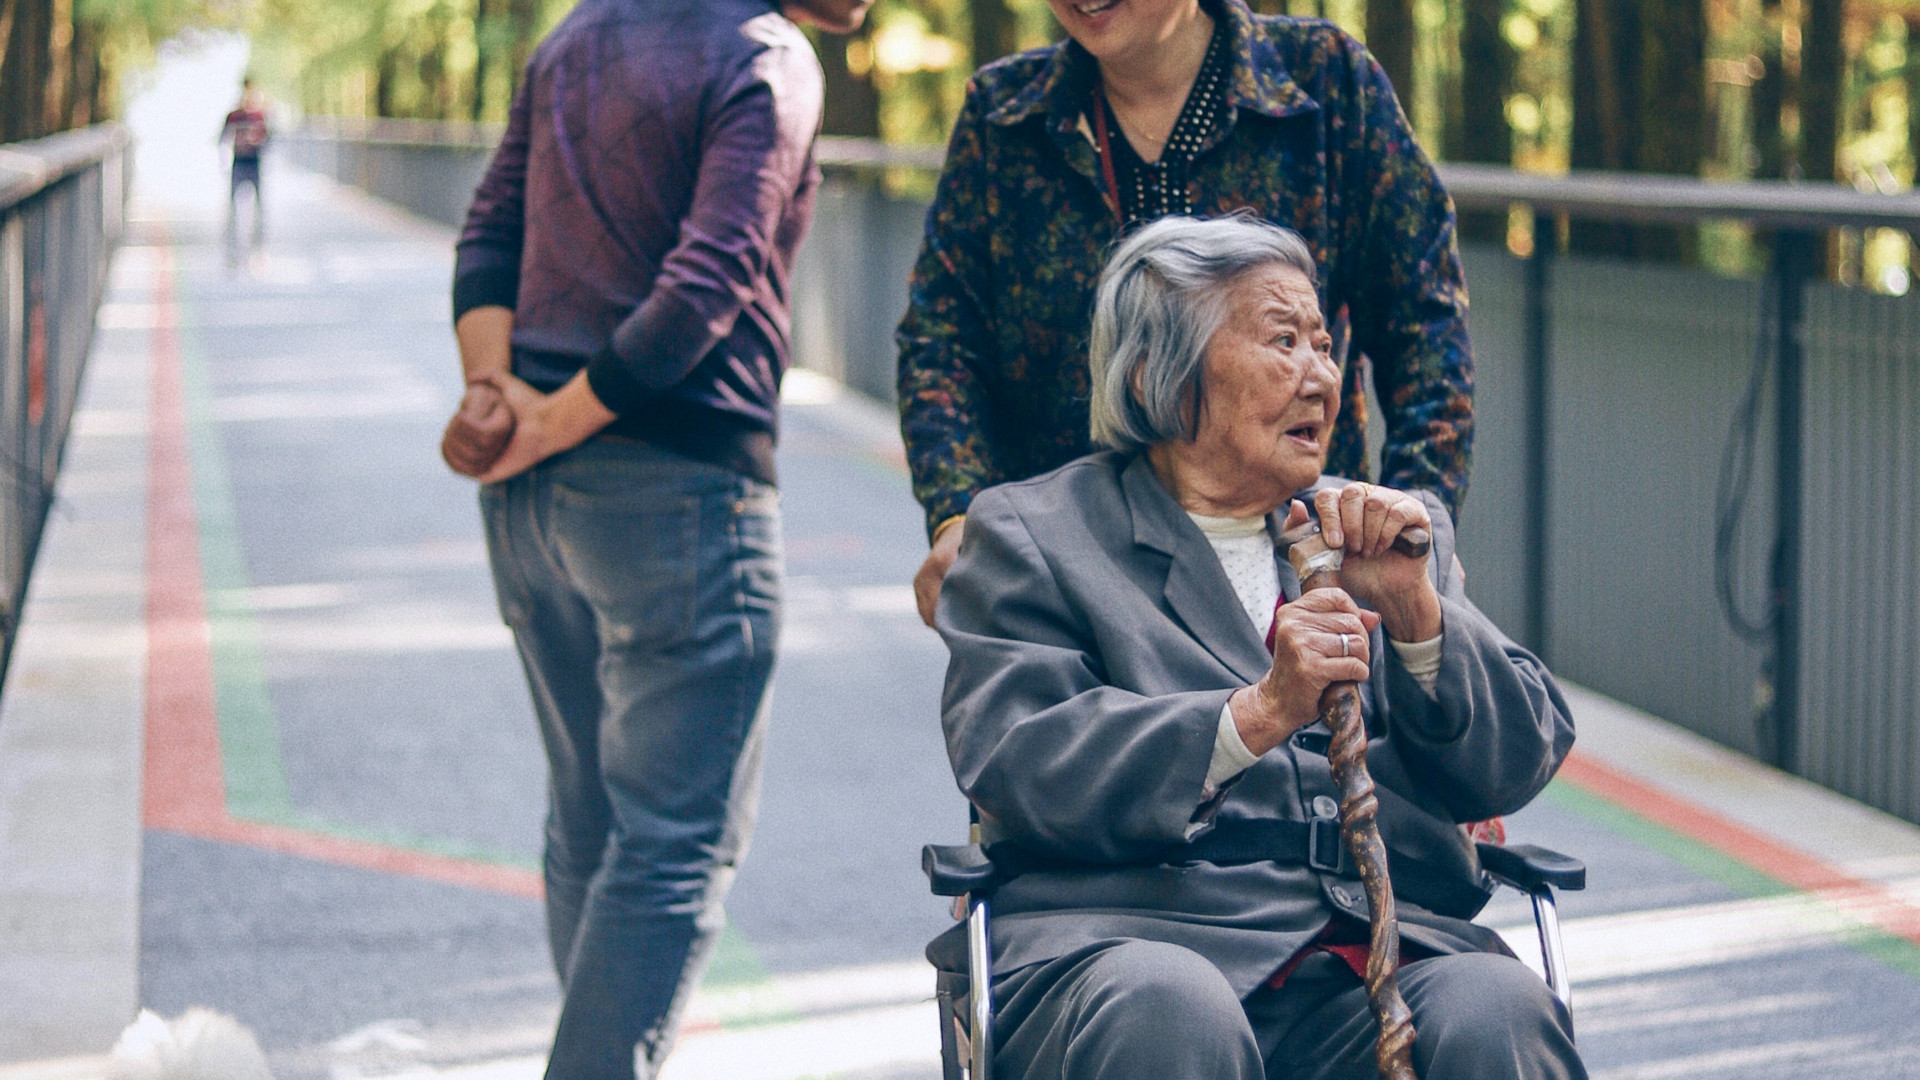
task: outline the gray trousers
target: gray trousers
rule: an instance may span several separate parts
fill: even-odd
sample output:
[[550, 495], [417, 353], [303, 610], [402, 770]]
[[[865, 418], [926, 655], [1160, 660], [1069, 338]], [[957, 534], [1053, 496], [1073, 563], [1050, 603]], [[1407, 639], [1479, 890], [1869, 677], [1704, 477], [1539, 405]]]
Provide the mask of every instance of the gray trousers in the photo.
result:
[[[1105, 942], [997, 978], [995, 1077], [1076, 1080], [1373, 1080], [1377, 1075], [1373, 1052], [1377, 1034], [1362, 983], [1343, 962], [1325, 953], [1307, 958], [1278, 991], [1262, 988], [1241, 1002], [1217, 967], [1185, 947], [1157, 942]], [[1584, 1080], [1586, 1072], [1573, 1045], [1568, 1016], [1540, 979], [1511, 957], [1478, 953], [1435, 957], [1404, 965], [1398, 983], [1412, 1011], [1416, 1033], [1414, 1064], [1422, 1080]]]

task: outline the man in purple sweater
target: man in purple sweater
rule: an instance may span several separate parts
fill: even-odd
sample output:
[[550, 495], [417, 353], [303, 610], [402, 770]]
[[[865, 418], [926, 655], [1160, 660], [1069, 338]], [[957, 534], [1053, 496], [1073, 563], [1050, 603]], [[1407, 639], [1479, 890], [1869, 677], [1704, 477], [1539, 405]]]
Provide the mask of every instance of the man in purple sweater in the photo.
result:
[[[547, 1076], [556, 1080], [650, 1077], [668, 1053], [678, 1013], [708, 960], [722, 922], [721, 903], [752, 828], [782, 578], [774, 451], [778, 386], [789, 360], [789, 271], [811, 215], [818, 174], [812, 149], [821, 114], [822, 73], [794, 19], [843, 33], [860, 25], [869, 0], [583, 0], [536, 50], [512, 106], [509, 127], [477, 192], [458, 246], [453, 311], [470, 396], [502, 395], [512, 434], [496, 460], [449, 434], [448, 461], [482, 480], [481, 502], [501, 612], [516, 636], [550, 762], [550, 793], [544, 866], [550, 945], [565, 998]], [[487, 416], [486, 401], [462, 415]]]

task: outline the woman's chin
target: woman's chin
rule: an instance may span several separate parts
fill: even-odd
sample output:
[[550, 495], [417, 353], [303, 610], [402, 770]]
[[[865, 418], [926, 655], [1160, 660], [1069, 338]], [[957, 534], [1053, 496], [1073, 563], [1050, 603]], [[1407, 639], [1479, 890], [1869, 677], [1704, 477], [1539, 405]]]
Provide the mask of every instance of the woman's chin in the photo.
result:
[[1326, 456], [1325, 450], [1317, 443], [1301, 445], [1302, 441], [1288, 436], [1283, 443], [1273, 467], [1276, 475], [1282, 478], [1282, 485], [1289, 495], [1313, 485], [1324, 471]]

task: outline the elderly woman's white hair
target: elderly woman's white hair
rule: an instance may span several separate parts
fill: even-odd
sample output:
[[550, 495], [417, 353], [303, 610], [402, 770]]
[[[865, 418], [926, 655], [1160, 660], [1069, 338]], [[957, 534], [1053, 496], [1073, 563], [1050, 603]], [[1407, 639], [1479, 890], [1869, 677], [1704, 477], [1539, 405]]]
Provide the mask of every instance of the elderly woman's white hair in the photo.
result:
[[1167, 217], [1145, 226], [1117, 247], [1098, 283], [1090, 340], [1091, 436], [1094, 443], [1121, 450], [1138, 450], [1157, 443], [1194, 437], [1197, 430], [1204, 357], [1210, 340], [1226, 319], [1226, 288], [1242, 274], [1273, 263], [1293, 267], [1314, 283], [1317, 270], [1304, 240], [1293, 231], [1245, 214], [1213, 219]]

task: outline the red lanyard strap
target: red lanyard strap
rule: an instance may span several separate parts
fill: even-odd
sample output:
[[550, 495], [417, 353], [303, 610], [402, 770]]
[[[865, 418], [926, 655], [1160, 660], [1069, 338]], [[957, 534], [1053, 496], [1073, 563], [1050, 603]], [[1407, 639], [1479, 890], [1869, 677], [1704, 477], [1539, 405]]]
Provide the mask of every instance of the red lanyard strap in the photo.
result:
[[1095, 132], [1097, 149], [1101, 164], [1102, 174], [1107, 190], [1107, 201], [1119, 227], [1124, 227], [1125, 221], [1113, 160], [1113, 155], [1108, 126], [1106, 121], [1107, 107], [1102, 88], [1096, 85], [1093, 91], [1093, 124]]

